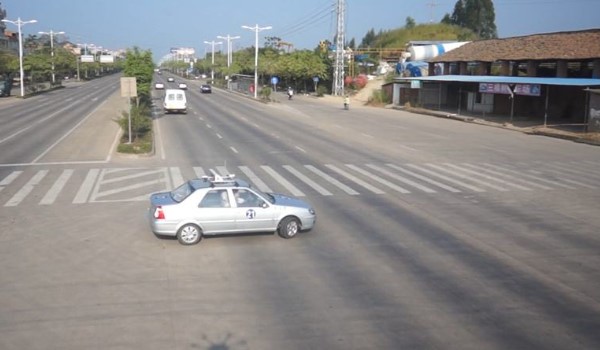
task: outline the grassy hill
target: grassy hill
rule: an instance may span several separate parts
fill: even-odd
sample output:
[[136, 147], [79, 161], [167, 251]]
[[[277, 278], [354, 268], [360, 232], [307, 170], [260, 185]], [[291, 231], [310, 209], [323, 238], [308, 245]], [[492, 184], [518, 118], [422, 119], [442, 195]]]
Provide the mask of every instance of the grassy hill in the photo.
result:
[[369, 46], [375, 48], [404, 48], [409, 41], [472, 41], [478, 39], [476, 34], [472, 31], [462, 27], [439, 23], [434, 24], [422, 24], [409, 28], [405, 27], [386, 31], [381, 31], [375, 35], [373, 43]]

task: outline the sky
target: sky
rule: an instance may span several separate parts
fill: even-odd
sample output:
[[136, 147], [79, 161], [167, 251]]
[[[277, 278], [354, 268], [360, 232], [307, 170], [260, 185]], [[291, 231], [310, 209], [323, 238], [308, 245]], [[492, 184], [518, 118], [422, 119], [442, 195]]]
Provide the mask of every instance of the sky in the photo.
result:
[[[0, 0], [0, 7], [7, 12], [6, 19], [13, 20], [20, 18], [24, 21], [35, 19], [37, 23], [26, 24], [22, 28], [23, 36], [40, 32], [64, 32], [70, 42], [84, 44], [92, 44], [111, 50], [125, 49], [135, 47], [152, 51], [154, 59], [158, 60], [167, 54], [172, 47], [194, 47], [198, 57], [211, 52], [211, 45], [203, 42], [219, 41], [226, 42], [216, 36], [241, 36], [232, 42], [234, 50], [254, 46], [255, 32], [241, 27], [246, 26], [273, 27], [259, 32], [259, 46], [262, 47], [265, 36], [278, 36], [298, 49], [312, 49], [318, 46], [319, 40], [333, 39], [337, 29], [334, 0], [95, 0]], [[540, 33], [600, 28], [600, 0], [493, 0], [499, 38]], [[345, 24], [347, 42], [353, 38], [358, 45], [369, 30], [390, 30], [404, 27], [407, 17], [413, 18], [417, 24], [439, 22], [446, 13], [452, 13], [456, 0], [346, 0], [346, 11]], [[7, 30], [18, 31], [15, 25], [7, 23]], [[216, 50], [226, 50], [226, 46], [217, 46]]]

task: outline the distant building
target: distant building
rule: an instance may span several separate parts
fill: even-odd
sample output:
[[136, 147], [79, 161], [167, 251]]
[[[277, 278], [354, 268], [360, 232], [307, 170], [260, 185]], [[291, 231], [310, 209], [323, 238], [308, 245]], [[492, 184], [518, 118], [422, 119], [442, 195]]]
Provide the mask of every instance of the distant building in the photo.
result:
[[395, 103], [401, 105], [408, 103], [429, 108], [476, 114], [490, 114], [533, 119], [543, 118], [554, 123], [587, 123], [589, 119], [590, 88], [600, 87], [600, 28], [580, 31], [550, 33], [500, 39], [492, 39], [472, 42], [426, 61], [430, 66], [429, 72], [435, 72], [434, 65], [444, 65], [440, 75], [415, 78], [397, 78], [390, 89]]
[[18, 33], [12, 32], [7, 30], [3, 30], [0, 34], [0, 50], [7, 50], [12, 51], [16, 53], [18, 53]]

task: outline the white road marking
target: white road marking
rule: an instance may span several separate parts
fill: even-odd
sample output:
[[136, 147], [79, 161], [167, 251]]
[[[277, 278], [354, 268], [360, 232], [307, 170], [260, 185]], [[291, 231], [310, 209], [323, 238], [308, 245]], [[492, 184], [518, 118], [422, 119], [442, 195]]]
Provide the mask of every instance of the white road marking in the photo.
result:
[[207, 175], [207, 174], [203, 169], [202, 167], [193, 167], [194, 172], [197, 178], [202, 178], [202, 177]]
[[435, 164], [427, 163], [426, 165], [439, 171], [444, 172], [462, 179], [476, 183], [480, 185], [488, 187], [503, 192], [508, 191], [508, 189], [480, 180], [471, 176], [466, 175], [456, 171], [451, 170]]
[[100, 169], [90, 169], [84, 181], [76, 195], [72, 203], [75, 204], [79, 204], [87, 202], [88, 199], [93, 188], [97, 178], [100, 172]]
[[41, 180], [45, 177], [49, 170], [40, 170], [7, 202], [4, 206], [6, 207], [15, 206], [22, 202], [27, 196], [33, 190], [35, 186], [39, 184]]
[[162, 132], [161, 134], [159, 119], [155, 119], [156, 133], [156, 134], [158, 137], [158, 143], [160, 147], [160, 151], [161, 159], [164, 160], [166, 159], [166, 156], [164, 148], [164, 143], [162, 137]]
[[354, 170], [355, 171], [378, 182], [391, 188], [398, 192], [405, 194], [407, 194], [411, 193], [410, 191], [388, 181], [363, 169], [351, 164], [346, 164], [347, 167]]
[[[161, 183], [164, 183], [164, 179], [157, 179], [153, 180], [150, 180], [142, 182], [137, 182], [131, 185], [125, 186], [120, 187], [115, 189], [104, 191], [97, 191], [94, 195], [91, 201], [95, 202], [99, 201], [101, 197], [105, 197], [111, 195], [135, 189], [137, 189]], [[147, 199], [147, 194], [146, 197]]]
[[179, 186], [185, 182], [180, 170], [178, 167], [170, 167], [169, 170], [171, 181], [173, 188], [175, 188]]
[[260, 190], [264, 192], [274, 192], [252, 171], [249, 167], [245, 166], [240, 166], [238, 167], [248, 178], [248, 180]]
[[116, 133], [115, 137], [108, 152], [107, 156], [105, 159], [106, 162], [110, 162], [111, 158], [112, 160], [112, 155], [115, 151], [118, 146], [119, 140], [122, 134], [122, 132], [121, 128], [119, 128]]
[[23, 171], [14, 171], [6, 177], [1, 181], [0, 182], [0, 191], [6, 186], [12, 183], [19, 175], [23, 173]]
[[432, 189], [422, 185], [416, 182], [401, 176], [388, 171], [380, 167], [376, 166], [372, 164], [366, 164], [366, 166], [379, 172], [385, 175], [393, 178], [404, 183], [419, 189], [427, 193], [436, 193], [436, 191]]
[[483, 163], [483, 165], [506, 172], [511, 173], [518, 175], [522, 177], [526, 177], [532, 179], [549, 184], [565, 188], [571, 189], [575, 189], [575, 187], [550, 180], [536, 176], [527, 174], [503, 167], [502, 167], [488, 163]]
[[376, 194], [384, 194], [385, 192], [363, 181], [349, 173], [331, 164], [325, 164], [326, 167], [354, 182], [372, 192]]
[[304, 153], [307, 153], [304, 149], [298, 146], [296, 146], [294, 147]]
[[447, 163], [444, 165], [446, 165], [464, 172], [470, 173], [493, 181], [499, 182], [508, 186], [516, 188], [522, 190], [527, 191], [531, 191], [532, 189], [513, 182], [509, 182], [499, 178], [490, 176], [486, 174], [476, 171], [470, 169], [466, 169], [457, 165]]
[[412, 176], [428, 183], [444, 189], [451, 192], [456, 193], [458, 193], [462, 191], [460, 190], [455, 188], [444, 184], [437, 181], [421, 175], [393, 164], [387, 164], [387, 166], [404, 173]]
[[407, 150], [414, 151], [418, 151], [417, 149], [404, 145], [399, 145], [399, 147]]
[[320, 176], [324, 179], [337, 187], [343, 191], [350, 195], [359, 195], [359, 193], [348, 186], [342, 183], [336, 179], [327, 174], [323, 172], [317, 168], [311, 165], [305, 165], [306, 168], [310, 170], [314, 173]]
[[38, 204], [43, 205], [49, 205], [55, 202], [56, 199], [74, 172], [74, 169], [65, 169], [50, 189]]
[[55, 112], [44, 118], [40, 119], [24, 128], [0, 140], [0, 144], [1, 144], [6, 141], [11, 139], [14, 137], [43, 122], [54, 117], [60, 113], [71, 108], [74, 105], [78, 103], [78, 101], [75, 102]]
[[296, 187], [293, 185], [278, 173], [270, 167], [268, 166], [261, 166], [262, 169], [270, 175], [278, 182], [282, 185], [293, 195], [298, 197], [302, 196], [306, 195]]
[[[162, 168], [154, 169], [139, 169], [141, 170], [132, 174], [130, 173], [126, 174], [128, 175], [111, 177], [110, 179], [105, 180], [103, 176], [101, 180], [102, 184], [108, 184], [118, 182], [125, 180], [134, 179], [145, 176], [149, 175], [153, 175], [158, 173], [162, 173], [164, 171]], [[109, 172], [107, 168], [105, 172], [103, 169], [103, 175], [114, 173], [116, 172], [110, 170]], [[133, 170], [131, 169], [119, 169], [118, 168], [119, 172]]]
[[514, 176], [502, 173], [503, 172], [496, 171], [479, 166], [467, 163], [463, 163], [464, 166], [467, 166], [479, 170], [477, 171], [482, 171], [499, 176], [500, 176], [527, 184], [529, 186], [536, 187], [547, 190], [551, 190], [553, 188], [525, 180], [519, 178]]
[[234, 153], [238, 154], [239, 153], [236, 148], [235, 149], [232, 145], [230, 148]]
[[86, 121], [101, 107], [105, 104], [106, 104], [108, 100], [105, 100], [101, 103], [88, 114], [74, 126], [55, 142], [31, 162], [35, 163], [49, 152], [57, 145], [61, 142], [80, 126], [82, 124]]
[[287, 165], [283, 165], [283, 169], [284, 168], [294, 175], [299, 179], [311, 187], [322, 195], [327, 196], [329, 196], [333, 194], [327, 190], [297, 170], [291, 166]]
[[408, 164], [406, 165], [410, 167], [426, 173], [435, 177], [437, 177], [445, 180], [452, 183], [469, 189], [476, 192], [486, 192], [483, 189], [467, 184], [463, 182], [446, 176], [432, 171], [430, 170], [414, 164]]

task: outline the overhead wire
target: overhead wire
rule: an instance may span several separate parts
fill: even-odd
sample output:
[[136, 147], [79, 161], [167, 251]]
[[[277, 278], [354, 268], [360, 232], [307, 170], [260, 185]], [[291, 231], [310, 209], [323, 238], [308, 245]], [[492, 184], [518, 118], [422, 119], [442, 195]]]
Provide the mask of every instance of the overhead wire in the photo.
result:
[[335, 3], [331, 2], [329, 5], [315, 9], [308, 14], [304, 16], [299, 20], [293, 24], [275, 33], [277, 37], [289, 37], [310, 29], [310, 27], [324, 22], [331, 17], [332, 12], [335, 12]]

